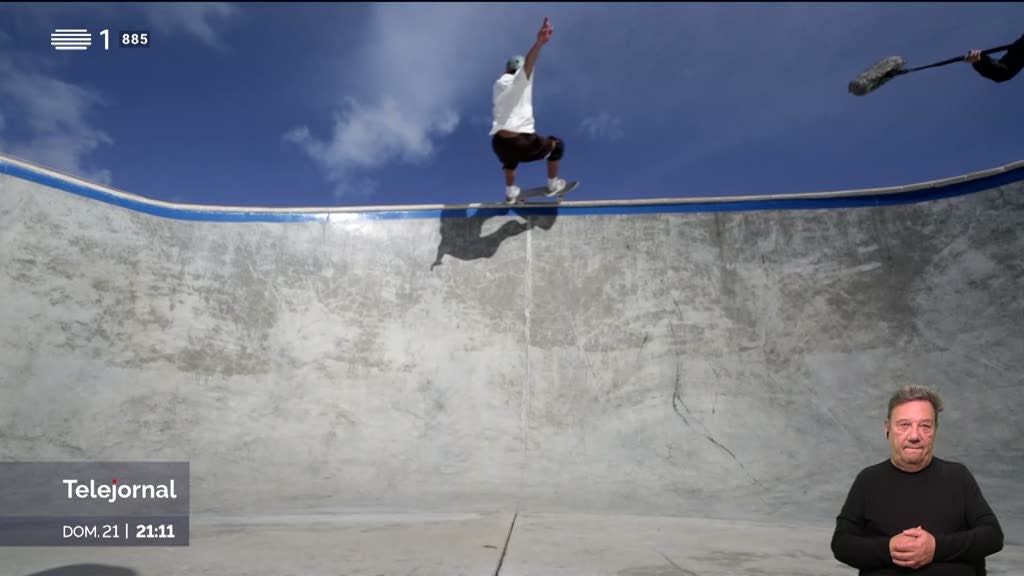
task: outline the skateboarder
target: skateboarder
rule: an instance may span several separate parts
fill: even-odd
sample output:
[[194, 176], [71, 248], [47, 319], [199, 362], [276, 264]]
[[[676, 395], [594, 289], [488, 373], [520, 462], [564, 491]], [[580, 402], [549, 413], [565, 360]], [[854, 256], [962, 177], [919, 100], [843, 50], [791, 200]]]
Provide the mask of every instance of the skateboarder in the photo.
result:
[[965, 61], [972, 64], [974, 69], [982, 76], [998, 83], [1006, 81], [1014, 77], [1024, 66], [1024, 34], [1007, 50], [1005, 55], [999, 60], [994, 60], [986, 55], [982, 55], [980, 50], [971, 50], [966, 57]]
[[547, 159], [548, 196], [555, 196], [566, 187], [566, 182], [558, 176], [559, 162], [564, 152], [564, 142], [555, 136], [541, 136], [535, 131], [532, 101], [533, 76], [534, 68], [542, 46], [548, 42], [554, 31], [547, 17], [545, 18], [535, 43], [525, 57], [518, 54], [507, 61], [505, 71], [495, 82], [493, 88], [493, 122], [491, 132], [493, 150], [502, 164], [505, 177], [507, 203], [515, 202], [520, 193], [520, 188], [515, 185], [515, 172], [518, 164]]

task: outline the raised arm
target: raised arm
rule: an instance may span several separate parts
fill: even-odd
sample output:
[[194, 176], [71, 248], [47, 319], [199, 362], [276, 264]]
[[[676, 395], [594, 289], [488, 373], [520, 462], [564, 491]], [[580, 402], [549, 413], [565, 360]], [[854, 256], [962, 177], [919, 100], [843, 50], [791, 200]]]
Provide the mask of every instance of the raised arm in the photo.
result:
[[1012, 78], [1024, 68], [1024, 36], [1020, 37], [1007, 51], [1001, 59], [995, 60], [986, 55], [981, 54], [979, 50], [971, 50], [965, 60], [973, 65], [974, 69], [982, 76], [996, 82], [1003, 82]]
[[549, 41], [553, 33], [553, 29], [547, 17], [545, 17], [543, 24], [537, 35], [537, 40], [528, 53], [525, 60], [524, 69], [527, 78], [531, 79], [535, 65], [540, 53], [541, 47]]

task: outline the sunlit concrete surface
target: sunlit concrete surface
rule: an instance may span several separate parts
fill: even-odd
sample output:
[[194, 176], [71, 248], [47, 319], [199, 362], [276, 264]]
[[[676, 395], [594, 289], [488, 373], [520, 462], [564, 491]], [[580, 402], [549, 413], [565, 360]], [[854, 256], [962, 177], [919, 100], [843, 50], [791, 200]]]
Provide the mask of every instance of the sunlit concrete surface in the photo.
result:
[[[0, 458], [7, 461], [185, 460], [191, 463], [192, 541], [188, 548], [0, 548], [0, 572], [17, 576], [91, 576], [347, 574], [612, 574], [621, 576], [751, 574], [856, 574], [832, 558], [828, 545], [836, 514], [857, 471], [888, 457], [882, 426], [888, 394], [907, 381], [932, 385], [945, 399], [935, 455], [969, 465], [1004, 527], [1007, 548], [989, 559], [989, 574], [1018, 574], [1023, 561], [1024, 497], [1020, 496], [1024, 394], [1024, 163], [917, 188], [729, 201], [571, 202], [548, 208], [484, 206], [272, 210], [184, 207], [146, 201], [0, 156]], [[908, 193], [940, 193], [911, 203]]]

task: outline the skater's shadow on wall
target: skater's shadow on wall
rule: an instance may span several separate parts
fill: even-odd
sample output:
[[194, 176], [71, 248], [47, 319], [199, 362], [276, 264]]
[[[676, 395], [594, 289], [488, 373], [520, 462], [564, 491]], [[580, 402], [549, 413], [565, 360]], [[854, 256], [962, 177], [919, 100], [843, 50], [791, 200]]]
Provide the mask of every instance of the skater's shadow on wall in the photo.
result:
[[[438, 246], [435, 260], [431, 266], [431, 270], [441, 264], [445, 255], [467, 261], [494, 256], [502, 243], [506, 240], [534, 228], [548, 230], [552, 228], [557, 218], [557, 208], [532, 207], [522, 209], [516, 208], [479, 210], [474, 216], [470, 216], [467, 209], [447, 209], [442, 211], [440, 222], [440, 242]], [[524, 220], [507, 220], [495, 231], [483, 236], [483, 226], [486, 221], [496, 216], [503, 216], [514, 213]]]
[[74, 564], [50, 569], [26, 575], [27, 576], [139, 576], [136, 571], [126, 568], [114, 566], [95, 564]]

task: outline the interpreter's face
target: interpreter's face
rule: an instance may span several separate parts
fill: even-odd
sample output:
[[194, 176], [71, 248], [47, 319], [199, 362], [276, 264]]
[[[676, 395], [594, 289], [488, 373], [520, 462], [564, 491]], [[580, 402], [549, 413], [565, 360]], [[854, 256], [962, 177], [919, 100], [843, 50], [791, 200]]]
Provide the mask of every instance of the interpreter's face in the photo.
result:
[[932, 458], [935, 429], [935, 413], [931, 403], [926, 400], [915, 400], [898, 406], [893, 410], [891, 416], [885, 423], [891, 450], [892, 463], [904, 471], [915, 472], [927, 467]]

